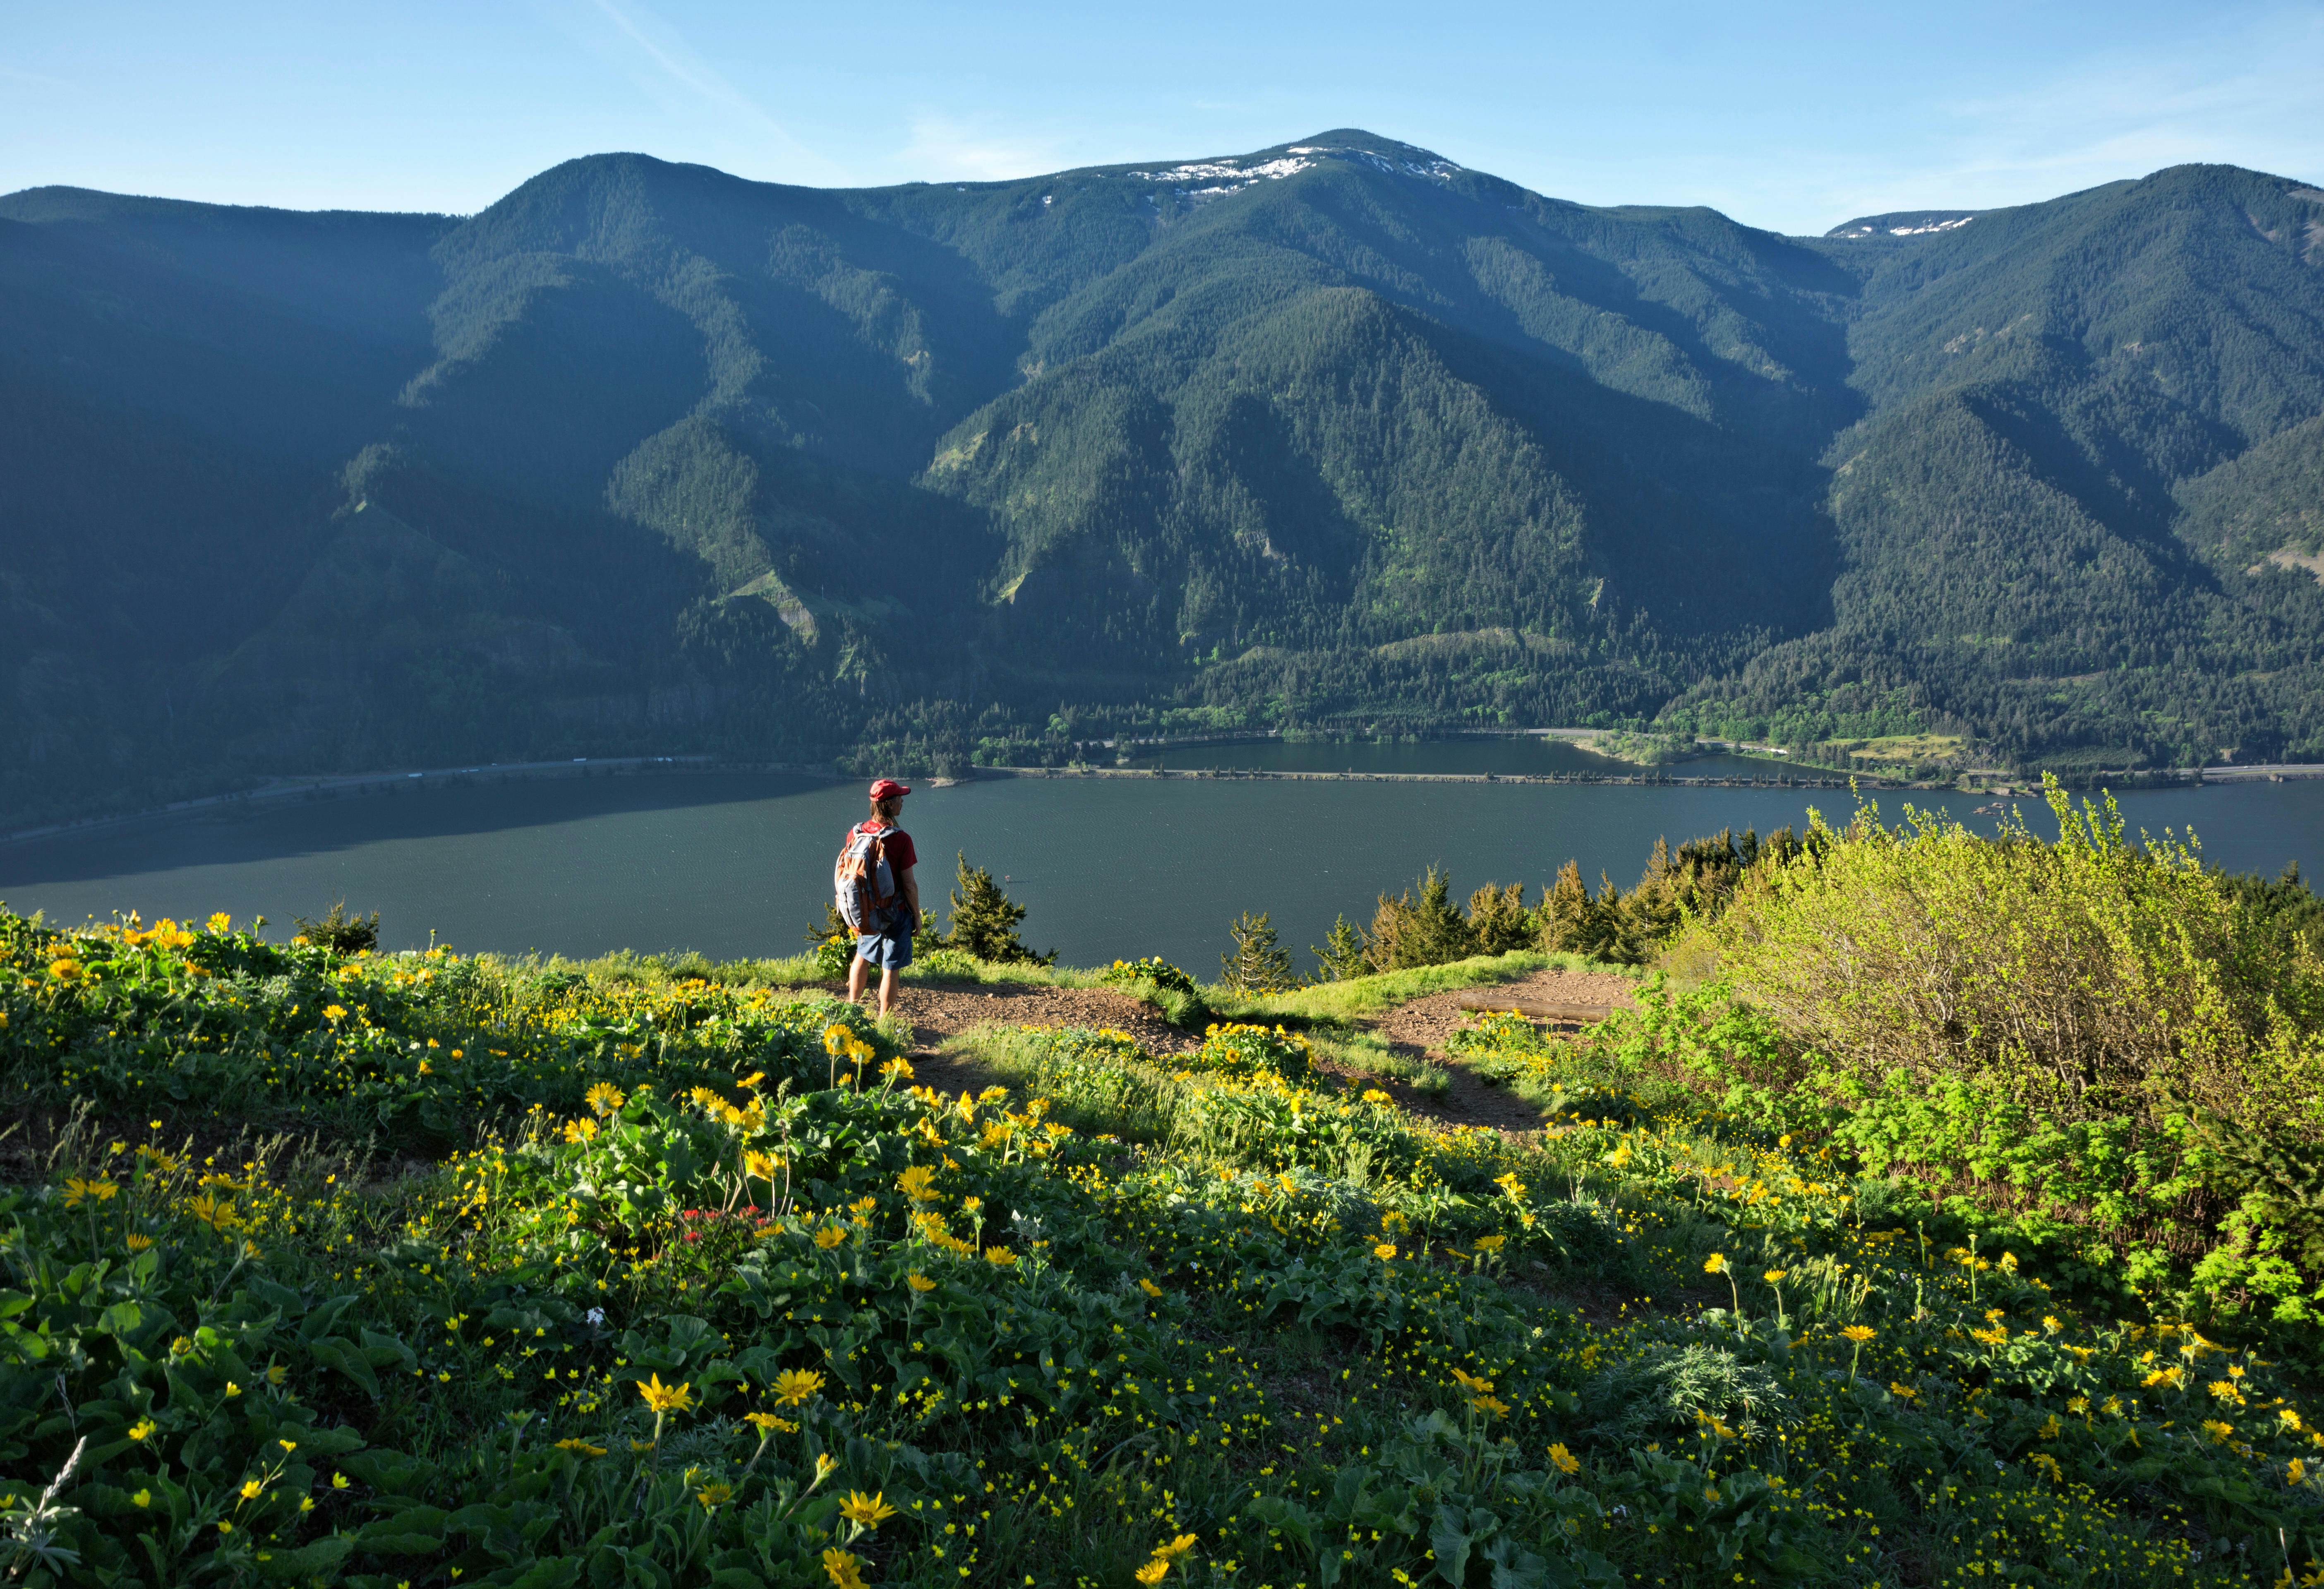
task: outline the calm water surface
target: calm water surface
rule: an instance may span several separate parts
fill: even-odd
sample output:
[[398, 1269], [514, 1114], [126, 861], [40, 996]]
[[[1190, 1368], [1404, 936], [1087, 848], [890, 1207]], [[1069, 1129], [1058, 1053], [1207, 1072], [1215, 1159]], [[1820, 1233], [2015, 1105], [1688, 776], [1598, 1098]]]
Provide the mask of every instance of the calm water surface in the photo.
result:
[[[397, 947], [427, 944], [429, 933], [466, 950], [698, 949], [720, 957], [793, 953], [821, 912], [841, 832], [862, 812], [861, 789], [764, 776], [705, 774], [502, 783], [294, 803], [0, 847], [0, 901], [67, 922], [134, 909], [152, 918], [264, 914], [285, 928], [293, 913], [319, 914], [334, 901], [381, 913], [383, 940]], [[1338, 913], [1367, 920], [1375, 898], [1441, 863], [1462, 892], [1489, 880], [1543, 884], [1569, 856], [1628, 887], [1655, 838], [1801, 823], [1810, 804], [1837, 819], [1850, 808], [1844, 791], [1720, 788], [1056, 779], [987, 781], [916, 793], [904, 815], [923, 857], [923, 894], [940, 901], [957, 850], [993, 871], [1030, 910], [1027, 938], [1079, 965], [1154, 953], [1210, 975], [1236, 912], [1265, 909], [1295, 951], [1321, 941]], [[2196, 829], [2209, 860], [2236, 871], [2324, 868], [2324, 781], [2139, 792], [2121, 798], [2133, 827]], [[1966, 797], [1945, 795], [1955, 815], [1989, 830]], [[1342, 757], [1358, 746], [1275, 746]], [[1361, 747], [1403, 754], [1443, 746]]]

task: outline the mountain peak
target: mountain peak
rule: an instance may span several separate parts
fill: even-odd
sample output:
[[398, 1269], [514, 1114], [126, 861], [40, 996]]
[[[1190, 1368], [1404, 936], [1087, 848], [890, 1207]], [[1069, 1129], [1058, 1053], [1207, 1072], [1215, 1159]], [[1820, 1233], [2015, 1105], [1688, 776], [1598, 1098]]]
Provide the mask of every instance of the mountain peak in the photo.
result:
[[1459, 174], [1463, 169], [1427, 150], [1356, 129], [1339, 129], [1238, 156], [1224, 156], [1158, 166], [1109, 168], [1116, 172], [1174, 188], [1185, 198], [1201, 199], [1234, 192], [1257, 181], [1282, 180], [1326, 162], [1350, 162], [1392, 174], [1444, 180]]

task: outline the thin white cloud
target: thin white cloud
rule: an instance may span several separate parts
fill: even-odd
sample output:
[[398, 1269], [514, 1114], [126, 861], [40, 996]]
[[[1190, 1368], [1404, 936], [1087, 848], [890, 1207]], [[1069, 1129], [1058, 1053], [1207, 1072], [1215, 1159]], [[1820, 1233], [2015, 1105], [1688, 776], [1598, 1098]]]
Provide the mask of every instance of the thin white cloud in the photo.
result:
[[0, 65], [0, 79], [32, 84], [42, 87], [66, 89], [76, 89], [80, 86], [60, 78]]
[[687, 43], [683, 36], [666, 21], [641, 5], [616, 4], [616, 0], [592, 0], [595, 9], [616, 31], [633, 76], [647, 91], [676, 90], [677, 108], [706, 113], [728, 150], [743, 149], [754, 152], [747, 175], [779, 171], [785, 179], [841, 184], [855, 180], [854, 173], [808, 146]]
[[1001, 130], [983, 119], [965, 120], [925, 111], [911, 117], [909, 137], [889, 162], [907, 180], [1000, 180], [1051, 172], [1079, 162], [1055, 142], [1025, 130]]
[[1886, 208], [1987, 208], [2028, 202], [2185, 162], [2230, 163], [2311, 179], [2324, 177], [2324, 77], [2304, 66], [2324, 53], [2324, 20], [2311, 12], [2276, 15], [2202, 48], [2155, 55], [2113, 55], [2089, 60], [2028, 92], [1943, 104], [1936, 108], [1954, 130], [1941, 144], [1944, 156], [1917, 171], [1860, 174], [1837, 207], [1856, 214]]

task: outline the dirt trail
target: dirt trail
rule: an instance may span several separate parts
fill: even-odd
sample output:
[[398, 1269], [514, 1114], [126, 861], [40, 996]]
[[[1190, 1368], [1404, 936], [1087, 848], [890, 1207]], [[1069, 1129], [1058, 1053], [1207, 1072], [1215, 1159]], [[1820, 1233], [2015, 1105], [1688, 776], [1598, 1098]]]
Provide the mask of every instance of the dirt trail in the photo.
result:
[[[1382, 1037], [1399, 1054], [1443, 1067], [1452, 1078], [1446, 1090], [1434, 1095], [1422, 1094], [1402, 1082], [1343, 1069], [1326, 1061], [1318, 1067], [1353, 1086], [1381, 1087], [1411, 1111], [1449, 1124], [1481, 1126], [1509, 1132], [1533, 1131], [1539, 1125], [1538, 1113], [1503, 1087], [1489, 1084], [1443, 1049], [1461, 1021], [1460, 1000], [1480, 991], [1511, 999], [1628, 1006], [1632, 1003], [1633, 981], [1609, 974], [1545, 970], [1513, 983], [1424, 997], [1357, 1022]], [[1114, 991], [1023, 984], [956, 989], [908, 985], [899, 989], [896, 1011], [917, 1035], [913, 1060], [919, 1081], [946, 1090], [982, 1086], [987, 1079], [974, 1065], [935, 1052], [947, 1039], [980, 1024], [1108, 1027], [1127, 1032], [1154, 1054], [1186, 1052], [1198, 1046], [1199, 1037], [1172, 1028], [1149, 1007]]]
[[1633, 1007], [1634, 980], [1609, 973], [1541, 971], [1517, 981], [1421, 997], [1365, 1022], [1386, 1039], [1393, 1051], [1443, 1067], [1452, 1080], [1445, 1090], [1430, 1097], [1400, 1084], [1388, 1089], [1404, 1106], [1448, 1124], [1488, 1127], [1511, 1132], [1534, 1131], [1540, 1126], [1540, 1113], [1505, 1087], [1489, 1083], [1444, 1049], [1462, 1018], [1462, 999], [1481, 993], [1496, 999]]

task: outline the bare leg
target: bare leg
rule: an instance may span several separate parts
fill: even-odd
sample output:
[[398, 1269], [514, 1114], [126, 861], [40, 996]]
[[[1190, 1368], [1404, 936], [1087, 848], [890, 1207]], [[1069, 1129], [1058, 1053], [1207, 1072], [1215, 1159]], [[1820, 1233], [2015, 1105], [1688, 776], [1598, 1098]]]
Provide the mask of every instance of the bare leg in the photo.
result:
[[898, 984], [898, 973], [892, 968], [882, 970], [879, 996], [879, 1014], [883, 1019], [889, 1015]]
[[860, 1003], [863, 993], [869, 969], [868, 963], [859, 956], [851, 960], [847, 985], [848, 999], [850, 1002]]

